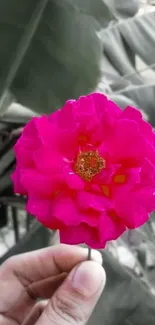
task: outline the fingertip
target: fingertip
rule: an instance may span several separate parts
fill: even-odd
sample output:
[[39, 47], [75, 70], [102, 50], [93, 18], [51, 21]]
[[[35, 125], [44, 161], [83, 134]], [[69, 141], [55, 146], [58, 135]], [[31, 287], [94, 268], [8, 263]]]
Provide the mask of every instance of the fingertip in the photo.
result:
[[97, 296], [101, 293], [105, 286], [106, 280], [106, 274], [104, 269], [97, 261], [97, 263], [93, 261], [86, 261], [84, 262], [83, 262], [76, 268], [73, 271], [69, 276], [72, 282], [72, 286], [73, 288], [84, 296], [90, 297], [96, 294], [97, 294]]
[[101, 253], [98, 251], [93, 249], [92, 251], [91, 249], [91, 256], [90, 260], [100, 264], [101, 266], [103, 262], [103, 259]]

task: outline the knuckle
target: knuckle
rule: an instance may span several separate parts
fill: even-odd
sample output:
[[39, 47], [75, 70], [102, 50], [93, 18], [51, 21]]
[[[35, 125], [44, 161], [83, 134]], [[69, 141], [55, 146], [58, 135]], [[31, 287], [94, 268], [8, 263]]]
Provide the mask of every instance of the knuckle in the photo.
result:
[[16, 262], [16, 256], [11, 256], [13, 257], [10, 257], [4, 262], [3, 267], [7, 270], [13, 269], [14, 266]]
[[30, 285], [30, 280], [25, 276], [23, 271], [22, 268], [21, 266], [20, 268], [20, 260], [19, 256], [13, 256], [7, 259], [3, 264], [1, 268], [2, 273], [6, 275], [8, 274], [12, 274], [15, 277], [21, 282], [24, 287], [28, 287], [29, 283]]
[[50, 301], [49, 306], [49, 314], [55, 324], [60, 324], [62, 320], [64, 322], [62, 323], [71, 324], [82, 324], [85, 322], [86, 316], [82, 307], [82, 303], [78, 301], [76, 301], [76, 298], [72, 297], [73, 296], [69, 297], [65, 293], [60, 295], [61, 294], [56, 293], [52, 298]]

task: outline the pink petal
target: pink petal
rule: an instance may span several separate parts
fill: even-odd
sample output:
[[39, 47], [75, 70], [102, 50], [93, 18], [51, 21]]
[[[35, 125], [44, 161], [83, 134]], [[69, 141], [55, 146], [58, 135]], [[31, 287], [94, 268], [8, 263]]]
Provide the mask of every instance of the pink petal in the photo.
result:
[[132, 164], [130, 165], [140, 164], [143, 159], [144, 159], [146, 152], [146, 144], [144, 139], [139, 133], [137, 125], [134, 121], [127, 120], [123, 119], [125, 120], [120, 120], [117, 124], [114, 137], [110, 140], [108, 144], [109, 146], [109, 153], [111, 156], [112, 161], [116, 163], [120, 162], [125, 163], [128, 165]]
[[111, 114], [110, 110], [107, 109], [104, 113], [100, 119], [100, 122], [94, 131], [91, 136], [92, 140], [92, 143], [97, 143], [97, 145], [101, 143], [105, 145], [105, 150], [107, 150], [107, 141], [113, 137], [115, 132], [115, 128], [117, 119], [115, 116], [111, 115]]
[[[127, 191], [131, 190], [135, 188], [135, 186], [140, 185], [141, 181], [140, 173], [141, 169], [142, 168], [120, 168], [116, 173], [113, 179], [112, 190], [114, 196], [116, 192], [116, 195], [119, 195], [120, 192], [120, 196], [123, 195], [124, 191], [126, 192]], [[115, 178], [120, 175], [121, 175], [125, 176], [125, 180], [124, 183], [115, 182]]]
[[73, 189], [80, 190], [84, 189], [85, 183], [83, 179], [82, 181], [82, 178], [73, 171], [69, 165], [70, 164], [66, 164], [63, 169], [63, 178], [65, 183], [66, 181], [66, 183], [70, 189]]
[[26, 195], [27, 193], [27, 192], [23, 185], [21, 181], [21, 171], [19, 167], [17, 165], [16, 168], [11, 177], [13, 182], [14, 188], [14, 192], [19, 194]]
[[81, 215], [81, 223], [84, 223], [89, 226], [94, 228], [94, 227], [98, 228], [99, 225], [100, 213], [99, 211], [92, 209], [94, 208], [89, 207], [88, 208], [80, 211]]
[[102, 194], [96, 194], [92, 192], [80, 191], [81, 192], [77, 193], [77, 203], [80, 209], [86, 209], [91, 208], [98, 211], [104, 211], [108, 209], [112, 208], [112, 202]]
[[96, 114], [98, 118], [99, 120], [102, 114], [103, 116], [104, 111], [107, 110], [108, 104], [108, 99], [104, 94], [100, 93], [93, 93], [88, 96], [91, 100], [93, 104], [94, 109], [95, 109]]
[[[33, 140], [38, 137], [38, 132], [36, 126], [36, 120], [38, 119], [37, 117], [33, 117], [25, 126], [22, 133], [22, 136], [26, 138], [30, 138], [31, 141], [35, 141]], [[45, 118], [43, 117], [44, 118], [40, 120], [42, 120]]]
[[98, 185], [102, 185], [105, 184], [103, 185], [109, 184], [111, 183], [114, 175], [119, 168], [120, 166], [120, 164], [112, 164], [114, 165], [110, 165], [106, 168], [103, 168], [103, 170], [93, 178], [93, 183], [100, 184]]
[[27, 139], [29, 141], [35, 142], [39, 141], [40, 144], [44, 144], [48, 143], [53, 140], [52, 123], [51, 125], [49, 118], [45, 115], [40, 116], [42, 117], [34, 117], [25, 127], [23, 133], [23, 137]]
[[92, 227], [97, 226], [99, 222], [100, 212], [96, 211], [89, 206], [86, 206], [85, 209], [86, 210], [82, 209], [82, 206], [78, 206], [77, 201], [77, 195], [79, 195], [75, 192], [74, 194], [76, 195], [72, 195], [68, 193], [68, 196], [66, 196], [66, 192], [65, 190], [65, 195], [61, 190], [60, 192], [56, 197], [56, 198], [52, 200], [52, 215], [62, 222], [67, 226], [75, 226], [81, 224], [79, 223], [84, 223]]
[[128, 119], [136, 121], [138, 124], [139, 130], [140, 128], [140, 133], [143, 135], [145, 135], [145, 138], [152, 142], [153, 140], [153, 130], [151, 125], [147, 122], [143, 120], [143, 117], [140, 111], [139, 110], [129, 106], [128, 107], [127, 106], [123, 112], [122, 110], [121, 118], [126, 119]]
[[51, 213], [51, 204], [50, 200], [42, 199], [38, 198], [33, 195], [31, 195], [28, 197], [28, 201], [26, 207], [26, 208], [29, 213], [34, 216], [41, 222], [45, 225], [45, 223], [47, 227], [48, 226], [50, 225]]
[[59, 222], [61, 221], [57, 219], [51, 214], [52, 206], [52, 204], [50, 200], [42, 199], [41, 198], [36, 196], [30, 195], [28, 198], [28, 200], [26, 208], [29, 213], [37, 218], [38, 221], [42, 223], [45, 227], [47, 227], [51, 229], [60, 229], [62, 226], [63, 228], [63, 223]]
[[105, 143], [107, 139], [108, 140], [112, 138], [115, 132], [115, 129], [117, 121], [121, 114], [121, 110], [115, 103], [111, 101], [107, 98], [107, 100], [104, 106], [100, 106], [103, 110], [102, 115], [100, 118], [100, 123], [98, 127], [95, 131], [96, 134], [94, 136], [99, 139], [99, 138], [102, 139], [102, 143]]
[[33, 153], [34, 151], [39, 149], [40, 147], [44, 145], [48, 145], [53, 148], [54, 147], [54, 143], [53, 130], [48, 119], [44, 114], [42, 117], [37, 118], [33, 118], [25, 127], [23, 131], [22, 135], [14, 147], [15, 152], [18, 163], [19, 164], [23, 167], [32, 167], [33, 165]]
[[77, 244], [82, 244], [84, 243], [88, 245], [89, 247], [97, 249], [106, 247], [105, 246], [105, 243], [101, 243], [99, 238], [98, 231], [96, 228], [92, 228], [85, 224], [80, 224], [79, 226], [75, 227], [67, 227], [62, 230], [60, 230], [60, 242], [63, 243], [74, 245]]
[[25, 144], [21, 142], [21, 144], [20, 144], [17, 142], [16, 146], [14, 148], [16, 156], [16, 160], [17, 160], [19, 166], [22, 166], [22, 168], [32, 168], [34, 166], [33, 157], [33, 150], [27, 149], [27, 147], [23, 145]]
[[64, 196], [60, 193], [52, 202], [52, 209], [51, 211], [52, 215], [62, 222], [65, 223], [66, 226], [75, 226], [80, 224], [81, 222], [81, 217], [80, 213], [77, 208], [76, 203], [72, 198]]
[[109, 114], [113, 115], [113, 117], [118, 117], [116, 118], [120, 117], [120, 116], [122, 112], [123, 111], [119, 108], [121, 107], [119, 107], [112, 101], [108, 99], [107, 107], [108, 107]]
[[104, 213], [100, 219], [99, 227], [100, 237], [100, 241], [105, 242], [110, 240], [114, 240], [121, 236], [122, 234], [126, 229], [125, 225], [121, 222], [117, 216], [114, 218], [106, 213], [105, 214]]
[[150, 189], [139, 189], [136, 191], [122, 193], [122, 196], [118, 196], [115, 200], [115, 205], [117, 212], [117, 213], [124, 222], [128, 228], [133, 229], [142, 225], [149, 220], [149, 213], [153, 212], [155, 208], [155, 200], [154, 191]]
[[110, 100], [102, 93], [95, 93], [91, 94], [87, 97], [91, 98], [94, 104], [95, 110], [96, 108], [96, 113], [99, 119], [105, 112], [107, 112], [109, 109], [109, 114], [116, 115], [114, 116], [118, 116], [120, 115], [122, 111], [121, 110], [115, 103]]
[[155, 167], [149, 160], [145, 158], [144, 163], [142, 166], [140, 174], [141, 182], [142, 187], [149, 186], [154, 186], [155, 182]]
[[54, 150], [51, 150], [50, 146], [42, 146], [37, 150], [33, 152], [33, 158], [35, 165], [36, 170], [46, 175], [46, 174], [50, 173], [51, 175], [57, 173], [62, 174], [63, 170], [64, 163], [62, 155], [61, 156], [59, 152], [55, 152]]
[[74, 115], [74, 108], [76, 104], [76, 101], [74, 100], [68, 100], [61, 109], [54, 113], [54, 114], [52, 113], [49, 118], [51, 123], [55, 125], [56, 125], [57, 129], [62, 130], [63, 132], [68, 130], [69, 131], [74, 131], [72, 130], [76, 129], [76, 121]]
[[101, 106], [103, 110], [102, 111], [102, 115], [100, 116], [99, 123], [94, 131], [93, 130], [92, 137], [92, 142], [95, 143], [96, 141], [97, 145], [99, 142], [103, 144], [104, 144], [106, 151], [107, 149], [107, 142], [115, 136], [115, 132], [116, 124], [120, 115], [121, 115], [121, 110], [116, 104], [111, 101], [107, 99], [107, 100], [104, 104], [104, 106]]
[[145, 135], [146, 140], [151, 141], [149, 142], [153, 143], [153, 130], [151, 125], [147, 122], [143, 120], [142, 119], [140, 126], [140, 132], [144, 137]]
[[97, 117], [95, 115], [95, 107], [92, 96], [82, 96], [77, 100], [75, 108], [74, 113], [78, 122], [86, 122], [86, 120], [85, 119], [93, 116]]
[[56, 148], [63, 156], [68, 158], [69, 159], [73, 159], [77, 151], [78, 141], [78, 129], [75, 117], [73, 113], [75, 109], [76, 101], [70, 100], [66, 102], [66, 103], [62, 109], [53, 114], [51, 114], [49, 118], [52, 124], [55, 127], [54, 136], [56, 144]]
[[53, 195], [59, 188], [62, 181], [59, 175], [52, 175], [51, 177], [48, 175], [43, 175], [38, 172], [36, 171], [38, 170], [28, 169], [26, 170], [22, 170], [21, 172], [21, 176], [20, 180], [23, 186], [26, 190], [28, 192], [34, 193], [34, 195], [36, 195], [40, 196], [44, 198], [48, 197], [52, 197], [52, 193]]
[[122, 109], [121, 118], [126, 119], [134, 120], [138, 122], [141, 121], [142, 117], [142, 113], [137, 109], [133, 107], [129, 106], [127, 106], [123, 111]]
[[155, 165], [155, 146], [152, 144], [148, 142], [147, 143], [146, 153], [145, 157], [154, 165]]
[[100, 155], [100, 156], [106, 160], [108, 156], [108, 151], [106, 146], [104, 142], [104, 141], [100, 144], [99, 144], [98, 148], [97, 148]]
[[78, 135], [77, 130], [73, 131], [70, 130], [70, 131], [61, 132], [60, 130], [59, 135], [57, 138], [57, 147], [59, 150], [59, 151], [64, 158], [66, 158], [71, 161], [76, 157], [78, 150]]

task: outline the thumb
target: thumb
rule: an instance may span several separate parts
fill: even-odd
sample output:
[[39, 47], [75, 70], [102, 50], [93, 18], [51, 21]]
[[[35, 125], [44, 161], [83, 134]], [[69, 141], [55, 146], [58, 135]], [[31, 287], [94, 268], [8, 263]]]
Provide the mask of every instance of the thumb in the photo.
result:
[[55, 293], [50, 300], [47, 306], [41, 316], [37, 321], [36, 325], [50, 325], [54, 324], [61, 325], [82, 325], [86, 324], [88, 319], [92, 312], [100, 296], [105, 285], [106, 279], [105, 272], [101, 265], [95, 262], [91, 261], [85, 261], [79, 265], [74, 268], [67, 278]]

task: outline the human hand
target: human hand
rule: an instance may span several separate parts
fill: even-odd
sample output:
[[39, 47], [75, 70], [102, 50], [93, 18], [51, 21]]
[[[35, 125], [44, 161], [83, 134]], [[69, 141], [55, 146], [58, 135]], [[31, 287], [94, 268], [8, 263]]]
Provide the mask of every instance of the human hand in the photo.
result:
[[[91, 261], [87, 261], [88, 249], [77, 246], [59, 245], [29, 253], [18, 255], [7, 260], [0, 268], [0, 325], [80, 325], [85, 325], [93, 310], [101, 294], [105, 284], [105, 274], [104, 270], [101, 266], [102, 260], [100, 253], [96, 251], [91, 250]], [[38, 297], [45, 300], [37, 303]]]

